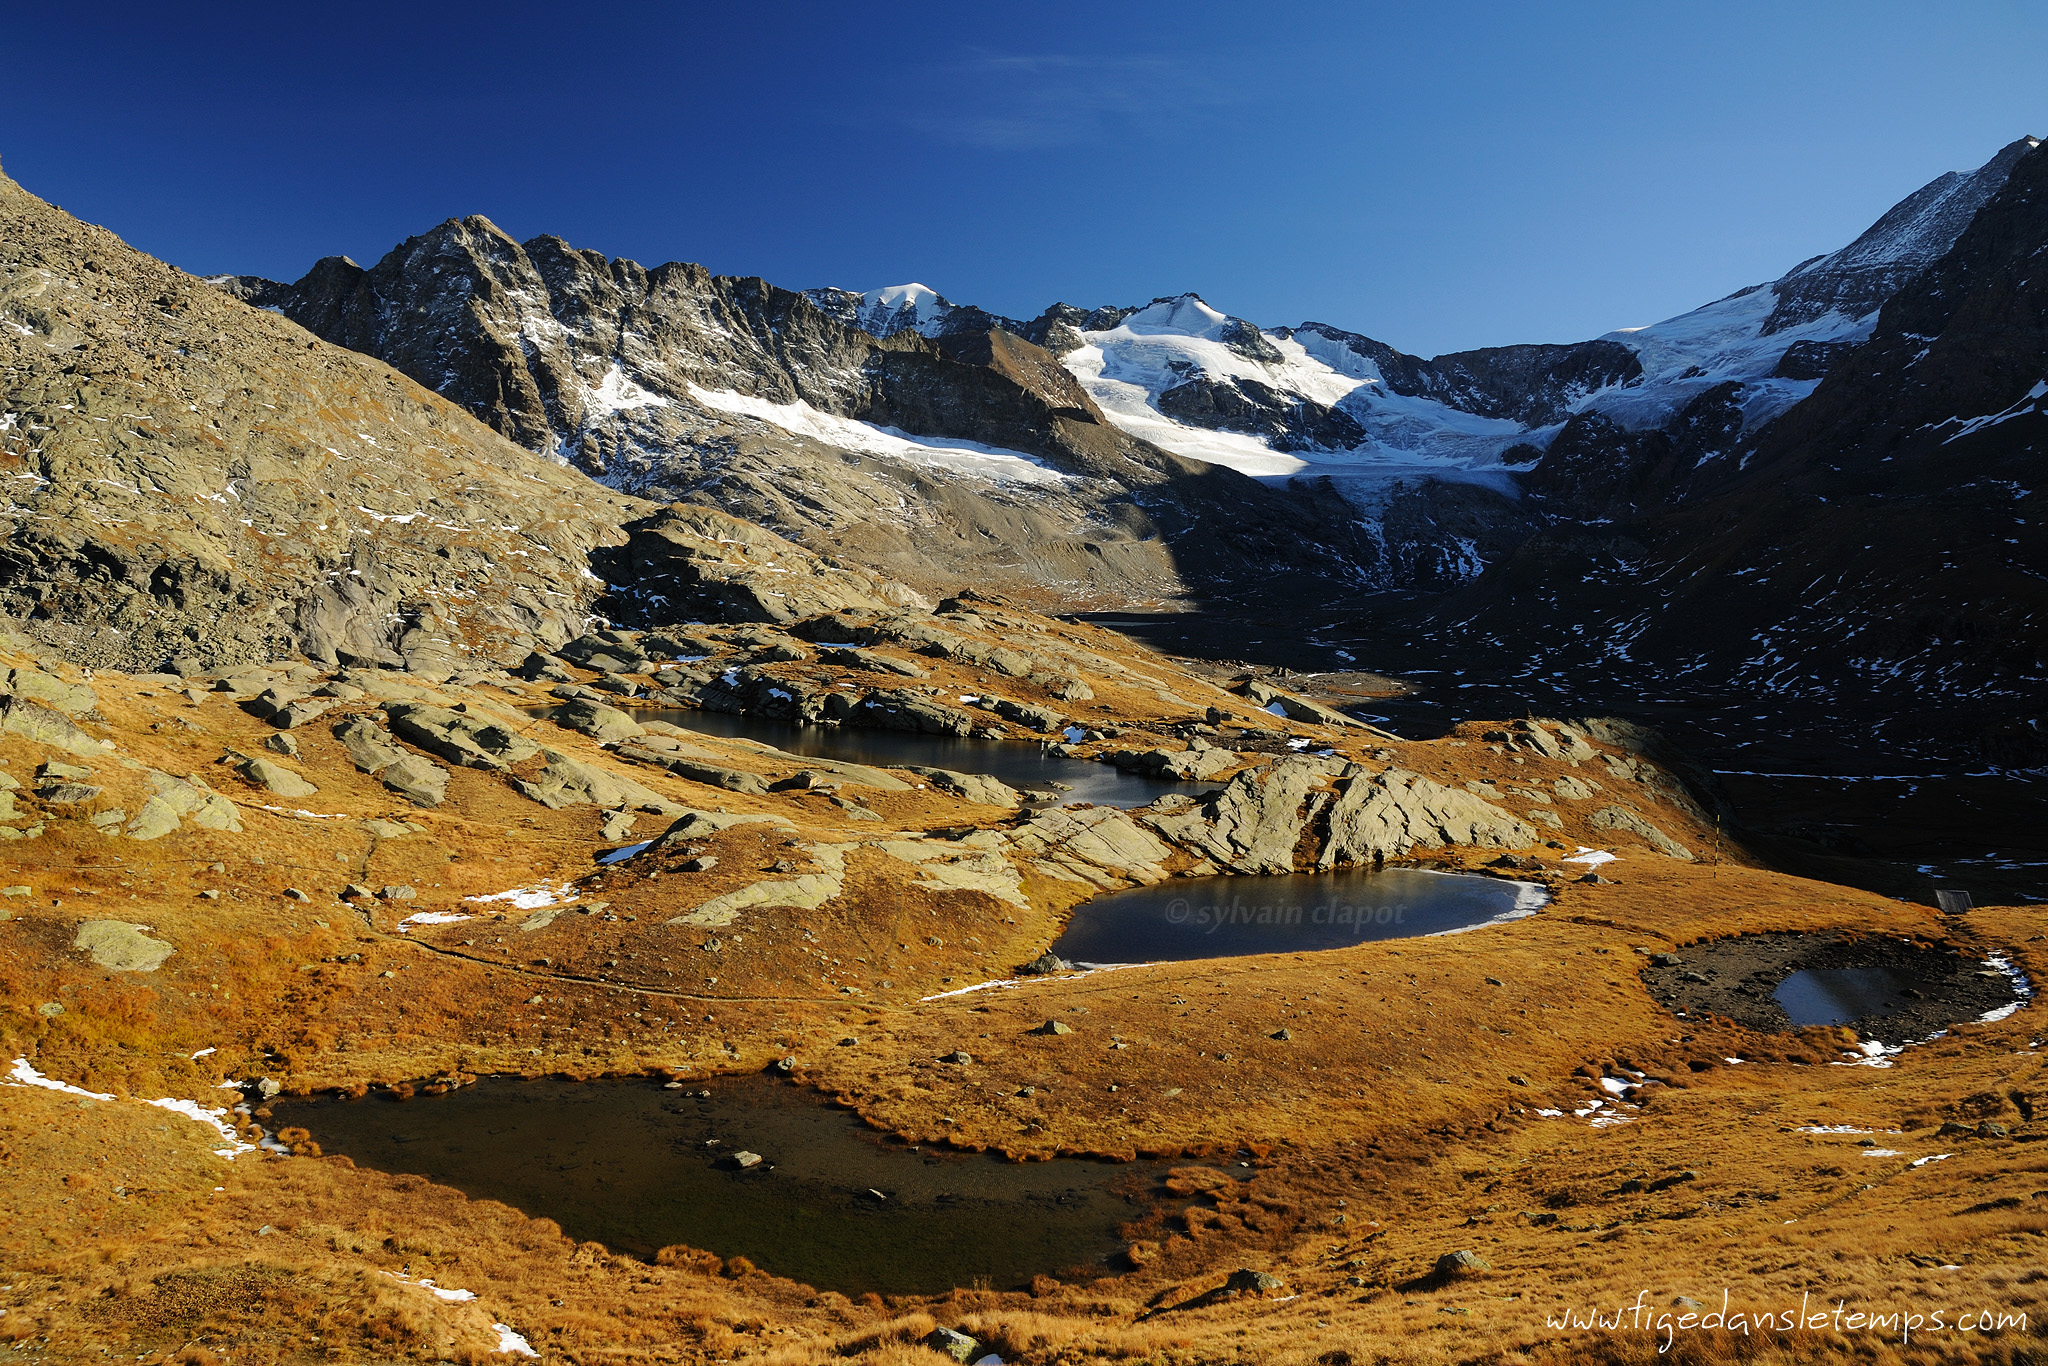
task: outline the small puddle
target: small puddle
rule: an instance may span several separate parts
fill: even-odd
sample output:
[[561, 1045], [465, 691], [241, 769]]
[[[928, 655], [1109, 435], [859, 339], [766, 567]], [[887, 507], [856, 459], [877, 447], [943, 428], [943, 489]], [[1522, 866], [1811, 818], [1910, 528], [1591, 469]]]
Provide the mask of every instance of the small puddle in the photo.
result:
[[1708, 941], [1653, 956], [1640, 975], [1653, 996], [1680, 1017], [1722, 1016], [1746, 1027], [1770, 1032], [1809, 1026], [1852, 1026], [1861, 1037], [1896, 1042], [1928, 1039], [1959, 1022], [2000, 1019], [2027, 1004], [2033, 986], [2004, 957], [1980, 958], [1950, 945], [1890, 936], [1764, 932]]
[[1912, 978], [1886, 967], [1813, 969], [1795, 972], [1778, 985], [1773, 995], [1795, 1026], [1844, 1024], [1861, 1019], [1884, 1017], [1895, 1013], [1907, 1005], [1909, 991], [1919, 994]]
[[1532, 915], [1548, 901], [1548, 894], [1535, 884], [1481, 876], [1399, 868], [1258, 877], [1218, 877], [1179, 881], [1110, 894], [1076, 906], [1067, 929], [1050, 948], [1055, 955], [1078, 965], [1096, 966], [1336, 949], [1363, 942], [1454, 933]]
[[1057, 805], [1088, 804], [1123, 807], [1143, 806], [1168, 793], [1196, 793], [1215, 789], [1219, 784], [1165, 780], [1124, 773], [1106, 763], [1068, 758], [1027, 742], [935, 736], [850, 727], [808, 726], [701, 710], [664, 708], [633, 712], [637, 719], [661, 721], [706, 735], [760, 741], [792, 754], [890, 769], [912, 764], [991, 776], [1021, 791], [1052, 791]]
[[[423, 1177], [558, 1223], [566, 1235], [647, 1259], [672, 1243], [750, 1260], [765, 1271], [845, 1294], [939, 1294], [958, 1286], [1018, 1289], [1042, 1273], [1076, 1281], [1108, 1273], [1123, 1245], [1119, 1227], [1146, 1215], [1162, 1164], [1067, 1160], [1016, 1164], [994, 1156], [914, 1148], [870, 1129], [853, 1115], [794, 1085], [764, 1077], [727, 1078], [672, 1091], [649, 1079], [563, 1080], [490, 1077], [451, 1093], [402, 1102], [386, 1097], [275, 1102], [273, 1124], [305, 1127], [328, 1153], [345, 1154], [362, 1167]], [[734, 1170], [730, 1154], [758, 1153], [760, 1165]]]

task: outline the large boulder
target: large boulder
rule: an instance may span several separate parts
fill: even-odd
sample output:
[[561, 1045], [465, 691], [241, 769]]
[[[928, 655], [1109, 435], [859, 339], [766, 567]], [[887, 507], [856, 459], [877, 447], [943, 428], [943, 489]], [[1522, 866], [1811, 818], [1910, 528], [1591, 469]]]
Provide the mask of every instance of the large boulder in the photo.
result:
[[818, 657], [820, 663], [838, 667], [853, 668], [873, 672], [884, 672], [903, 677], [918, 678], [925, 677], [928, 671], [915, 664], [869, 649], [850, 645], [822, 650]]
[[573, 805], [593, 805], [603, 807], [644, 807], [657, 810], [673, 809], [660, 795], [630, 779], [549, 749], [542, 749], [546, 766], [530, 778], [515, 778], [511, 785], [523, 795], [552, 809], [559, 809]]
[[445, 800], [451, 776], [448, 770], [418, 755], [407, 754], [378, 773], [378, 777], [385, 787], [409, 800], [416, 806], [429, 809], [439, 806]]
[[235, 766], [237, 772], [247, 779], [277, 796], [294, 799], [316, 795], [319, 789], [301, 775], [281, 764], [260, 756], [244, 756]]
[[985, 699], [983, 705], [1005, 719], [1035, 731], [1048, 732], [1062, 730], [1066, 724], [1066, 716], [1054, 709], [1040, 705], [1024, 703], [1005, 698], [991, 696]]
[[600, 702], [578, 697], [567, 701], [553, 713], [553, 720], [559, 725], [606, 743], [622, 740], [641, 735], [644, 729], [628, 713]]
[[1363, 729], [1372, 729], [1356, 719], [1323, 705], [1294, 695], [1260, 681], [1251, 681], [1244, 685], [1241, 692], [1253, 703], [1272, 714], [1305, 723]]
[[1194, 781], [1203, 781], [1217, 776], [1243, 761], [1235, 751], [1215, 746], [1177, 750], [1160, 748], [1149, 750], [1120, 750], [1107, 755], [1108, 761], [1120, 769], [1153, 777]]
[[645, 669], [649, 663], [648, 656], [631, 633], [609, 629], [580, 636], [564, 644], [556, 652], [560, 657], [585, 668], [607, 673], [632, 673]]
[[928, 766], [906, 765], [905, 770], [927, 778], [933, 786], [969, 801], [987, 805], [1014, 808], [1022, 805], [1022, 795], [1015, 789], [989, 775], [975, 774]]
[[150, 937], [144, 932], [151, 928], [145, 925], [108, 920], [83, 922], [74, 935], [73, 947], [86, 953], [96, 965], [109, 971], [154, 972], [176, 951], [173, 945]]
[[366, 716], [350, 716], [335, 727], [334, 734], [359, 770], [376, 775], [385, 786], [423, 808], [434, 808], [445, 800], [450, 778], [448, 771], [426, 759], [401, 748], [383, 730]]
[[967, 1363], [980, 1346], [979, 1340], [955, 1329], [938, 1327], [925, 1337], [923, 1345], [959, 1363]]
[[875, 692], [863, 700], [856, 709], [861, 724], [880, 729], [889, 729], [928, 734], [964, 736], [972, 734], [977, 724], [976, 718], [968, 712], [907, 689]]
[[397, 745], [383, 729], [367, 717], [354, 714], [335, 726], [333, 733], [357, 768], [362, 772], [374, 774], [406, 757], [408, 752]]
[[386, 707], [393, 733], [435, 756], [463, 766], [499, 771], [540, 753], [539, 745], [498, 722], [422, 702], [395, 702]]

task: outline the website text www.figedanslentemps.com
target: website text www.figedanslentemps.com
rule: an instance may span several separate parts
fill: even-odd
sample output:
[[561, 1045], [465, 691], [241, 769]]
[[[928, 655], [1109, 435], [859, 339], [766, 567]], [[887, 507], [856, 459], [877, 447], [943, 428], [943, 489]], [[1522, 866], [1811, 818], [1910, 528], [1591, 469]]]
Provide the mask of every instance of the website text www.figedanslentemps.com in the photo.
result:
[[1901, 1343], [1949, 1334], [2030, 1332], [2027, 1314], [1993, 1307], [1906, 1305], [1852, 1308], [1847, 1300], [1815, 1305], [1809, 1291], [1796, 1308], [1734, 1303], [1731, 1291], [1723, 1290], [1718, 1311], [1703, 1304], [1661, 1309], [1648, 1304], [1648, 1290], [1610, 1310], [1593, 1306], [1545, 1312], [1546, 1327], [1567, 1331], [1650, 1331], [1656, 1335], [1658, 1353], [1669, 1351], [1680, 1335], [1721, 1330], [1745, 1336], [1789, 1333], [1800, 1330], [1844, 1334], [1873, 1333], [1897, 1337]]

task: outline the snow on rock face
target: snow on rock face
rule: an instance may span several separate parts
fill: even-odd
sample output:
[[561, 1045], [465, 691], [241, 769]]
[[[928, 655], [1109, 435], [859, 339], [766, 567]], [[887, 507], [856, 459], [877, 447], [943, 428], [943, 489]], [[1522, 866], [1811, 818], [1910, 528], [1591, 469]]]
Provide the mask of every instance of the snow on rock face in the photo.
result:
[[1778, 304], [1763, 329], [1771, 335], [1833, 312], [1856, 317], [1874, 313], [1888, 297], [1950, 250], [1977, 212], [2005, 185], [2017, 161], [2040, 145], [2037, 139], [2027, 137], [2015, 140], [1975, 171], [1945, 173], [1896, 205], [1853, 242], [1838, 251], [1797, 266], [1778, 282]]
[[737, 393], [708, 391], [691, 384], [688, 392], [698, 403], [721, 412], [754, 418], [794, 434], [809, 437], [832, 446], [936, 468], [956, 475], [1020, 483], [1061, 486], [1071, 479], [1031, 456], [969, 441], [912, 435], [902, 431], [824, 413], [801, 400], [784, 404]]
[[1506, 486], [1499, 455], [1528, 435], [1522, 423], [1473, 415], [1432, 399], [1391, 392], [1370, 356], [1318, 331], [1268, 332], [1226, 315], [1193, 294], [1156, 301], [1104, 329], [1081, 333], [1084, 344], [1064, 355], [1063, 363], [1115, 425], [1169, 451], [1262, 478], [1331, 477], [1356, 502], [1372, 506], [1394, 481], [1436, 477]]
[[1775, 376], [1787, 351], [1797, 343], [1856, 344], [1869, 336], [1876, 313], [1853, 318], [1832, 311], [1773, 334], [1765, 326], [1778, 309], [1778, 287], [1764, 284], [1687, 313], [1646, 327], [1611, 332], [1606, 338], [1634, 349], [1643, 368], [1639, 382], [1590, 394], [1579, 409], [1597, 411], [1630, 430], [1662, 426], [1691, 400], [1717, 384], [1733, 381], [1744, 384], [1743, 410], [1748, 427], [1774, 418], [1813, 391], [1818, 379], [1795, 380]]
[[1617, 331], [1606, 337], [1636, 350], [1644, 369], [1641, 383], [1592, 396], [1585, 405], [1629, 428], [1658, 427], [1704, 390], [1731, 380], [1745, 384], [1742, 405], [1746, 428], [1753, 428], [1779, 415], [1812, 392], [1820, 375], [1794, 379], [1781, 374], [1789, 351], [1801, 343], [1836, 349], [1860, 343], [1871, 335], [1883, 302], [1946, 253], [1976, 213], [2008, 180], [2014, 163], [2038, 144], [2027, 138], [2015, 141], [1973, 173], [1948, 172], [1897, 204], [1846, 248], [1796, 266], [1783, 277], [1647, 327]]
[[611, 415], [642, 408], [668, 406], [668, 399], [648, 391], [628, 378], [616, 362], [607, 370], [598, 387], [586, 391], [586, 409], [587, 413]]

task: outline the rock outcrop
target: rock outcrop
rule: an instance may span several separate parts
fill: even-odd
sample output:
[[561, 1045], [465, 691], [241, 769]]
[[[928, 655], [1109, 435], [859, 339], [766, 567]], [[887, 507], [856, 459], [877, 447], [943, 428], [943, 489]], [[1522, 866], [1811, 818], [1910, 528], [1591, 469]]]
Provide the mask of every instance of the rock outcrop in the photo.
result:
[[1492, 802], [1397, 768], [1375, 773], [1341, 758], [1294, 755], [1277, 759], [1270, 766], [1241, 771], [1221, 790], [1200, 801], [1171, 795], [1133, 814], [1166, 840], [1218, 868], [1243, 873], [1279, 873], [1383, 861], [1417, 849], [1446, 847], [1525, 848], [1540, 841], [1534, 828]]
[[1397, 768], [1374, 775], [1359, 773], [1349, 778], [1329, 813], [1327, 835], [1316, 865], [1322, 868], [1376, 862], [1405, 854], [1418, 847], [1468, 846], [1482, 848], [1525, 848], [1540, 842], [1535, 828], [1488, 801]]
[[877, 611], [927, 603], [905, 586], [812, 554], [788, 540], [714, 509], [677, 504], [629, 527], [626, 546], [606, 558], [610, 573], [623, 585], [613, 593], [614, 611], [623, 619], [655, 624], [690, 621], [785, 623], [851, 608]]
[[1242, 873], [1283, 873], [1295, 871], [1304, 834], [1331, 799], [1326, 784], [1338, 775], [1361, 771], [1343, 759], [1288, 755], [1261, 769], [1247, 770], [1202, 802], [1169, 798], [1144, 809], [1143, 818], [1164, 837], [1223, 868]]

